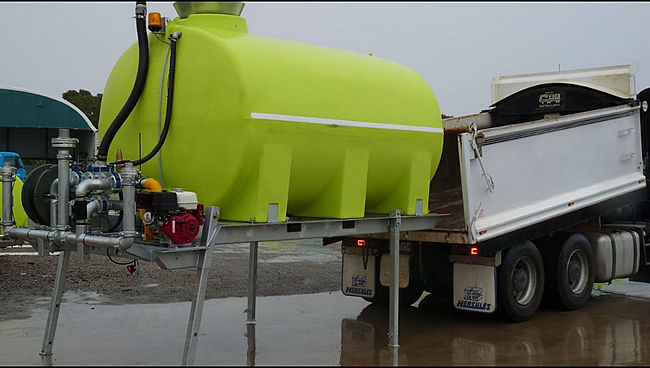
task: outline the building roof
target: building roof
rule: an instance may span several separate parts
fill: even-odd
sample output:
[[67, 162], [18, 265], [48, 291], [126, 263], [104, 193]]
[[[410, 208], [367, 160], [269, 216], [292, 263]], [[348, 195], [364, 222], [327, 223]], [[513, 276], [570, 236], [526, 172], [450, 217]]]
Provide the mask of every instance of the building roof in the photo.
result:
[[0, 127], [27, 128], [62, 128], [69, 129], [98, 131], [82, 111], [67, 101], [24, 89], [13, 87], [0, 86]]

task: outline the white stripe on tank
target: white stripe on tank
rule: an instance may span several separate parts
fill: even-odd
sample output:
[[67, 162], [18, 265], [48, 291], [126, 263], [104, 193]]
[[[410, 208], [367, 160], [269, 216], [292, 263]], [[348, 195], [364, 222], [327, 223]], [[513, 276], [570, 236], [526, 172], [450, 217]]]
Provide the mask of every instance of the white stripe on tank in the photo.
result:
[[251, 112], [251, 118], [256, 119], [297, 122], [335, 126], [344, 126], [366, 128], [386, 129], [391, 130], [411, 131], [431, 133], [443, 133], [443, 129], [433, 127], [406, 125], [392, 124], [368, 122], [353, 121], [333, 119], [310, 117], [287, 115], [260, 113]]

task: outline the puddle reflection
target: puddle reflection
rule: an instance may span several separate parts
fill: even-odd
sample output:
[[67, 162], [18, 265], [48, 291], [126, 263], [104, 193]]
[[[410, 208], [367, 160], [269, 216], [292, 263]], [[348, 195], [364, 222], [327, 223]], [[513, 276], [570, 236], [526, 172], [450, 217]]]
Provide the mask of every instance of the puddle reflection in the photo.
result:
[[369, 304], [355, 319], [346, 318], [341, 321], [341, 365], [392, 365], [397, 361], [400, 365], [549, 365], [571, 364], [604, 365], [650, 364], [650, 346], [647, 342], [650, 337], [650, 315], [647, 301], [608, 296], [594, 299], [583, 309], [566, 312], [547, 309], [541, 310], [533, 320], [516, 324], [506, 323], [494, 316], [486, 316], [456, 311], [430, 294], [418, 307], [400, 308], [400, 347], [395, 357], [393, 350], [387, 346], [388, 320], [388, 309]]

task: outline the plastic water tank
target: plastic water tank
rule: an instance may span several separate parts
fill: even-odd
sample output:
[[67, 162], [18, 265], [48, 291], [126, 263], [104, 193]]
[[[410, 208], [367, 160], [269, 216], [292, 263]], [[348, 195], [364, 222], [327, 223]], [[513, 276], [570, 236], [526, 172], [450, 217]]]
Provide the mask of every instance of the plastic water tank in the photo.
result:
[[[198, 194], [198, 200], [208, 206], [220, 206], [222, 219], [264, 222], [277, 216], [279, 221], [286, 221], [286, 215], [311, 217], [350, 218], [362, 217], [367, 213], [386, 213], [395, 208], [414, 215], [420, 207], [427, 213], [429, 185], [440, 159], [443, 137], [440, 109], [431, 88], [417, 73], [403, 65], [373, 56], [248, 34], [246, 20], [239, 16], [219, 14], [193, 14], [182, 19], [178, 17], [168, 24], [167, 34], [182, 31], [182, 38], [178, 41], [173, 116], [167, 140], [162, 150], [162, 173], [156, 157], [142, 166], [143, 175], [162, 180], [166, 189], [181, 187]], [[167, 45], [154, 35], [149, 34], [150, 60], [148, 79], [140, 101], [113, 141], [108, 158], [115, 158], [116, 149], [121, 149], [125, 157], [134, 160], [150, 151], [158, 140], [161, 76]], [[127, 98], [135, 77], [138, 50], [135, 43], [117, 61], [105, 86], [99, 124], [101, 137]], [[162, 113], [164, 120], [166, 95], [165, 78]]]

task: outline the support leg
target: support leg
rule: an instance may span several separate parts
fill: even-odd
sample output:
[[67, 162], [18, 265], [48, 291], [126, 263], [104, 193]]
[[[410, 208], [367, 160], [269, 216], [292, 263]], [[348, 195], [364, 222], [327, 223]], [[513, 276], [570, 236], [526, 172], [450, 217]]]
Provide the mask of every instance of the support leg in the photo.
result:
[[65, 279], [70, 257], [70, 251], [60, 251], [55, 281], [53, 295], [51, 299], [46, 328], [41, 352], [39, 354], [43, 356], [48, 356], [52, 354], [52, 351], [61, 303], [63, 292], [65, 288]]
[[399, 347], [398, 341], [399, 325], [399, 247], [400, 233], [399, 229], [401, 222], [399, 211], [394, 210], [390, 212], [390, 216], [395, 218], [390, 220], [390, 242], [389, 247], [391, 263], [391, 281], [389, 289], [390, 293], [389, 306], [389, 342], [388, 346], [395, 348]]
[[247, 318], [247, 324], [255, 324], [256, 300], [256, 293], [257, 289], [256, 285], [257, 273], [258, 244], [259, 242], [250, 242], [249, 258], [248, 281], [248, 295]]
[[191, 307], [189, 320], [182, 361], [182, 365], [192, 365], [194, 360], [202, 314], [202, 310], [205, 298], [207, 283], [213, 255], [212, 237], [215, 232], [216, 222], [218, 215], [217, 208], [213, 207], [209, 207], [206, 216], [206, 221], [204, 225], [201, 242], [201, 246], [207, 247], [199, 257], [197, 264], [197, 268], [195, 288], [195, 292]]
[[247, 336], [247, 366], [255, 366], [256, 349], [255, 332], [255, 328], [256, 328], [255, 324], [249, 324], [245, 327], [247, 327], [246, 338]]

